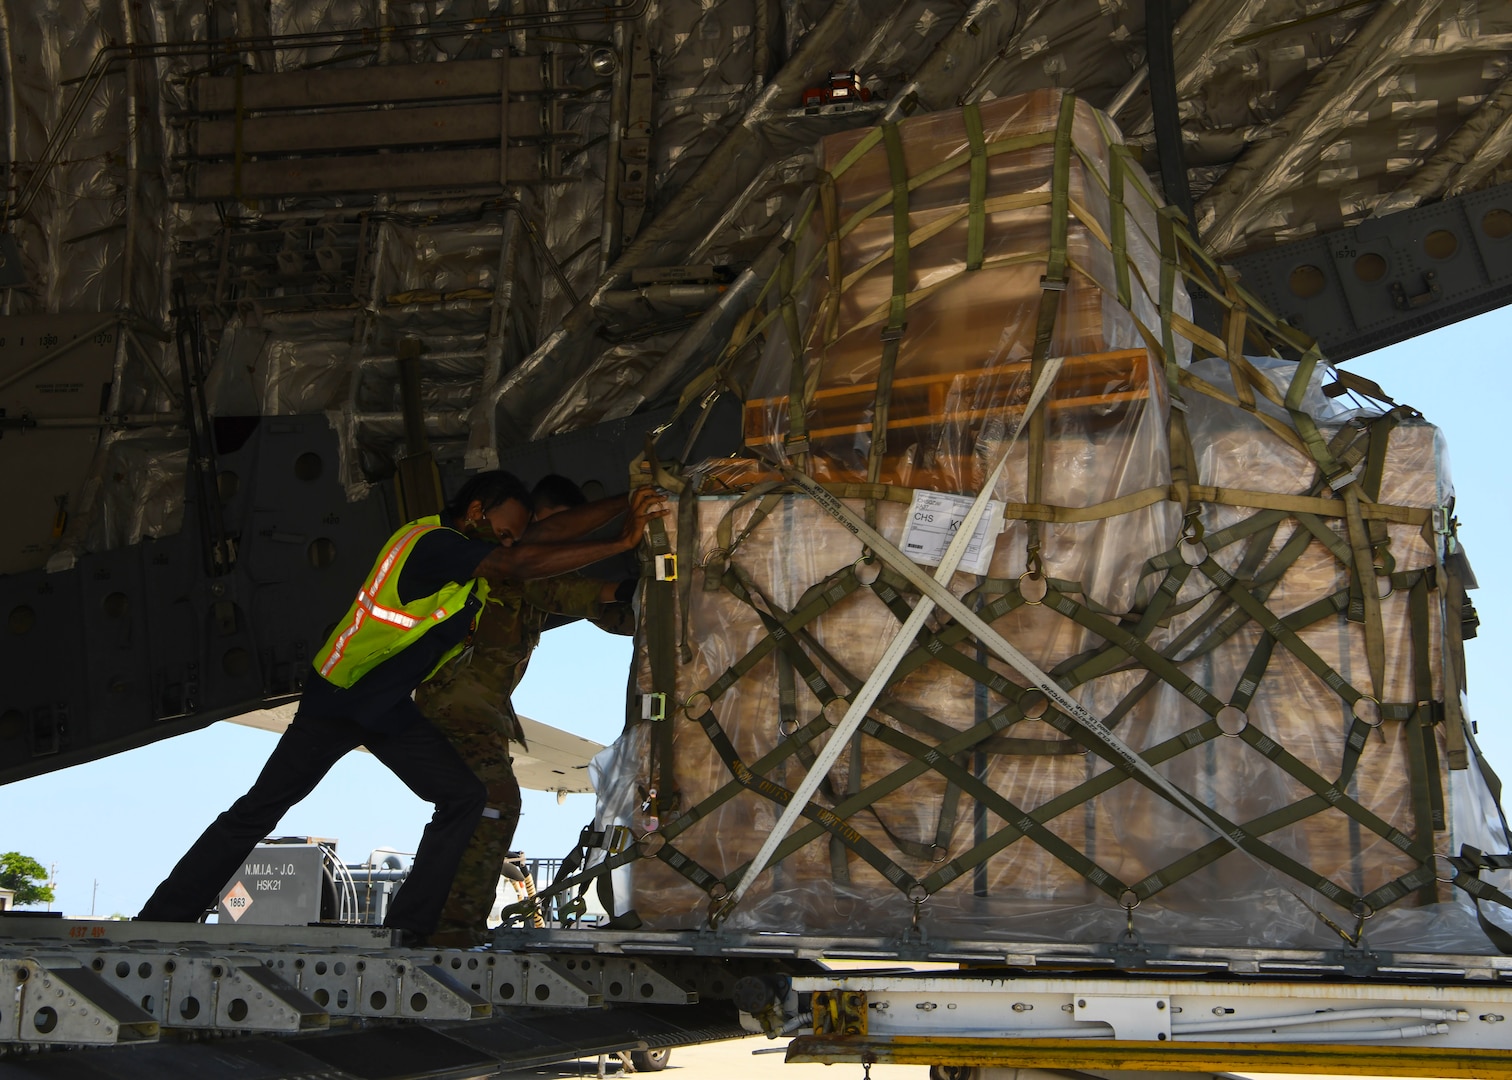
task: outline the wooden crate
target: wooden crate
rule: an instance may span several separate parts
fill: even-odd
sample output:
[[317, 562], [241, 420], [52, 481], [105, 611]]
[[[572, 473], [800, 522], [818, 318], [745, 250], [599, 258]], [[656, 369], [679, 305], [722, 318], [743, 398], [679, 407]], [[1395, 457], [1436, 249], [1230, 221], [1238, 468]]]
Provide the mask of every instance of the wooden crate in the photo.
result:
[[[989, 417], [1014, 418], [1021, 415], [1031, 390], [1028, 360], [971, 371], [944, 372], [900, 378], [893, 382], [887, 430], [893, 432], [958, 424], [975, 430]], [[1069, 357], [1047, 399], [1046, 408], [1052, 412], [1070, 409], [1100, 409], [1108, 416], [1150, 396], [1150, 366], [1145, 349], [1130, 349]], [[816, 447], [870, 432], [876, 381], [823, 388], [815, 392], [809, 414], [809, 439]], [[744, 413], [744, 440], [749, 448], [769, 444], [773, 431], [786, 426], [790, 398], [781, 396], [748, 400]], [[949, 407], [952, 395], [971, 407]]]

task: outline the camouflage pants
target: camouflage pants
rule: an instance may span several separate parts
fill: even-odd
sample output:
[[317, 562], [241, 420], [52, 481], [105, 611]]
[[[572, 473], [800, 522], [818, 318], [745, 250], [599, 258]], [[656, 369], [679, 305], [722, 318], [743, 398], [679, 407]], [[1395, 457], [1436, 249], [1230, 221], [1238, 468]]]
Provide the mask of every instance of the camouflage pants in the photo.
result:
[[462, 857], [435, 934], [457, 937], [476, 935], [481, 942], [495, 897], [502, 863], [511, 843], [520, 816], [521, 795], [508, 750], [508, 720], [500, 707], [505, 699], [499, 687], [462, 669], [450, 679], [423, 684], [416, 693], [416, 702], [427, 719], [442, 732], [487, 789], [487, 807]]

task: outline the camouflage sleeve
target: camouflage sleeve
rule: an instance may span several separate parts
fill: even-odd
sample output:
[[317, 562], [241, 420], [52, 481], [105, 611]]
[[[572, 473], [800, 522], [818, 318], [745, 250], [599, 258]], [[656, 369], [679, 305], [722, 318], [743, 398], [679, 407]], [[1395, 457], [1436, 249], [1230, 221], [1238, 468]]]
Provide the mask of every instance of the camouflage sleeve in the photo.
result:
[[636, 629], [636, 622], [634, 608], [630, 603], [616, 603], [604, 604], [601, 615], [593, 621], [597, 627], [609, 633], [624, 636], [634, 636]]
[[602, 606], [598, 600], [605, 582], [575, 574], [567, 574], [548, 579], [528, 581], [523, 585], [525, 602], [543, 611], [575, 618], [597, 619]]

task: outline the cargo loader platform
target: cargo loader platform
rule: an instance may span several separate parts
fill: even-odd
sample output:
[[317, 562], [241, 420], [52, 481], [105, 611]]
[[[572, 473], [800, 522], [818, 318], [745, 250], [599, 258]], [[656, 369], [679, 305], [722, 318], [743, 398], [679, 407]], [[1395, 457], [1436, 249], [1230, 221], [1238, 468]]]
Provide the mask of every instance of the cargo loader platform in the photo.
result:
[[[996, 1069], [1207, 1073], [1240, 1071], [1485, 1078], [1512, 1077], [1512, 956], [1392, 952], [1367, 948], [1297, 949], [1221, 948], [1147, 943], [1134, 934], [1111, 943], [1035, 943], [956, 939], [837, 937], [720, 932], [604, 932], [548, 929], [500, 932], [495, 945], [523, 954], [661, 958], [764, 957], [773, 962], [818, 961], [837, 965], [820, 975], [798, 975], [774, 987], [764, 1006], [742, 994], [741, 1006], [770, 1032], [795, 1035], [787, 1050], [787, 1062], [931, 1065], [971, 1071], [984, 1080]], [[845, 970], [844, 963], [916, 965], [885, 970]]]

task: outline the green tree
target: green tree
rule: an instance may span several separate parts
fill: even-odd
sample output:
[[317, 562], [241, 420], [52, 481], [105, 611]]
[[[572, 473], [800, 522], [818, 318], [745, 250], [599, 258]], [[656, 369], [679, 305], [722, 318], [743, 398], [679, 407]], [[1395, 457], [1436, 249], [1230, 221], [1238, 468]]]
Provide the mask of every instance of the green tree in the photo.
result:
[[54, 900], [54, 889], [46, 884], [47, 872], [43, 865], [30, 857], [13, 851], [0, 854], [0, 887], [14, 891], [14, 901], [17, 906], [50, 903]]

